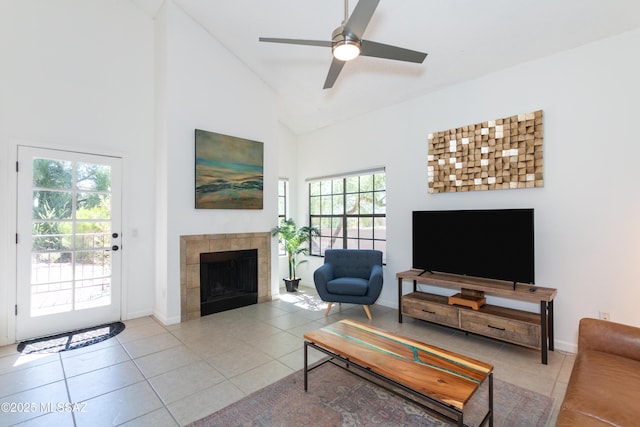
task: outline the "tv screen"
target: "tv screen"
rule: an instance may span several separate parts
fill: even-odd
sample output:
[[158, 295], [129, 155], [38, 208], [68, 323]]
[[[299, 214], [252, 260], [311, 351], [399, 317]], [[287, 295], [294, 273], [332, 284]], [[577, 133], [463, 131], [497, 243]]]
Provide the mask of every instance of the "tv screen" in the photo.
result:
[[433, 272], [449, 273], [524, 283], [534, 283], [534, 209], [497, 209], [495, 210], [461, 210], [413, 211], [413, 268]]

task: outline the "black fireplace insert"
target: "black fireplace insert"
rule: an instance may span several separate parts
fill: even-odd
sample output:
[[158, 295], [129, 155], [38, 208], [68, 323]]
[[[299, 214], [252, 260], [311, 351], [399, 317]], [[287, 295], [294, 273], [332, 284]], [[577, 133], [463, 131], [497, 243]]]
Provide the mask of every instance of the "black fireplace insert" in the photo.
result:
[[257, 303], [258, 297], [258, 276], [257, 249], [205, 253], [200, 253], [200, 282], [201, 316], [237, 308]]

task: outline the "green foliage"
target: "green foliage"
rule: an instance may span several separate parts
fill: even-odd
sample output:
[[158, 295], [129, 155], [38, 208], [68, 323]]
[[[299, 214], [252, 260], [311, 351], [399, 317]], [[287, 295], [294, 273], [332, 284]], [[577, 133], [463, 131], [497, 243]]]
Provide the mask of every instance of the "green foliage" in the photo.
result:
[[[76, 208], [76, 220], [109, 220], [111, 212], [110, 199], [103, 195], [98, 195], [95, 203]], [[87, 232], [104, 231], [100, 227], [97, 229], [93, 228], [88, 230], [78, 231], [79, 232]], [[94, 222], [90, 223], [82, 223], [85, 224], [97, 224]]]
[[72, 169], [73, 171], [72, 162], [37, 158], [33, 160], [33, 183], [34, 187], [48, 188], [53, 189], [64, 189], [69, 190], [72, 186], [73, 176]]
[[[41, 221], [34, 221], [32, 233], [34, 237], [33, 245], [36, 250], [55, 251], [59, 251], [70, 248], [70, 240], [64, 236], [65, 232], [63, 228], [70, 223], [56, 221], [59, 215], [55, 208], [49, 205], [49, 201], [45, 200], [44, 204], [37, 213], [37, 217]], [[53, 261], [63, 261], [68, 258], [68, 253], [61, 253]], [[63, 205], [63, 209], [67, 208]], [[43, 259], [49, 257], [42, 257]]]
[[[71, 217], [72, 207], [74, 167], [72, 162], [44, 159], [33, 159], [33, 176], [34, 196], [33, 219], [41, 218], [53, 212], [57, 214], [55, 219], [66, 219]], [[100, 192], [107, 193], [110, 189], [110, 167], [102, 165], [77, 163], [75, 174], [76, 178], [75, 187], [77, 191], [76, 196], [76, 209], [91, 209], [104, 203], [104, 197]]]
[[34, 159], [33, 164], [33, 186], [38, 189], [34, 191], [33, 219], [57, 219], [70, 218], [71, 214], [71, 195], [70, 191], [72, 187], [72, 163], [46, 159]]
[[292, 279], [296, 278], [296, 267], [307, 260], [297, 261], [297, 255], [308, 255], [309, 247], [309, 243], [314, 236], [316, 237], [320, 235], [319, 230], [315, 227], [306, 226], [297, 228], [294, 219], [288, 219], [281, 222], [279, 226], [272, 229], [272, 236], [278, 236], [279, 242], [284, 244], [285, 252], [287, 253], [289, 270], [289, 278]]
[[[108, 256], [101, 249], [110, 246], [110, 227], [111, 209], [109, 196], [111, 176], [109, 166], [47, 159], [33, 159], [33, 166], [33, 241], [33, 251], [43, 252], [38, 257], [44, 262], [70, 262], [71, 251], [76, 249], [76, 262], [94, 263], [98, 262], [103, 263]], [[73, 229], [73, 206], [75, 206], [76, 230]]]

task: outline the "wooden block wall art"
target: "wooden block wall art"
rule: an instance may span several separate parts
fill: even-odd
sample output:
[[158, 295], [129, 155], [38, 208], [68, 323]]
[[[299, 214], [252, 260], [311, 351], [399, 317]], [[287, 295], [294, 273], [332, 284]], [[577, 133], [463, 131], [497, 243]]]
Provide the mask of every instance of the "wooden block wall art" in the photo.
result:
[[428, 135], [428, 193], [459, 192], [482, 190], [528, 188], [543, 187], [543, 110], [532, 112], [434, 133]]

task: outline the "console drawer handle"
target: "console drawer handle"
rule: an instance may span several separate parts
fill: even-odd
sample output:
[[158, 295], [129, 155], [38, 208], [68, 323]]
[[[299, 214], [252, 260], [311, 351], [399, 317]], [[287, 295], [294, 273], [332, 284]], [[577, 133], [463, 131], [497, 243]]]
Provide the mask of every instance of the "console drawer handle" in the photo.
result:
[[433, 315], [437, 314], [433, 311], [430, 311], [425, 309], [420, 310], [422, 311], [429, 314], [435, 314]]
[[490, 325], [486, 325], [490, 328], [502, 331], [506, 331], [506, 329], [505, 328], [497, 327]]

